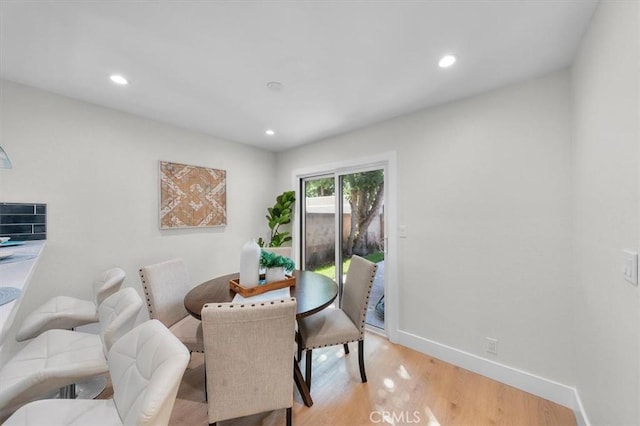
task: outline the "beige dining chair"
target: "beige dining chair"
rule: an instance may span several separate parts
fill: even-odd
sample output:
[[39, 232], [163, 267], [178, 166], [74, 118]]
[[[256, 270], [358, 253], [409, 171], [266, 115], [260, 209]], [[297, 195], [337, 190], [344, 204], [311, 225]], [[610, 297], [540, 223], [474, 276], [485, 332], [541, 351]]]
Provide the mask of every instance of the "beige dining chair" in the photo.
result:
[[53, 297], [32, 311], [23, 321], [16, 335], [16, 341], [22, 341], [34, 338], [43, 332], [52, 329], [65, 329], [70, 330], [83, 325], [98, 322], [98, 308], [105, 299], [119, 290], [125, 279], [126, 273], [120, 268], [116, 267], [105, 271], [93, 281], [93, 300], [87, 300], [63, 295]]
[[206, 304], [202, 310], [202, 318], [204, 337], [206, 380], [208, 399], [208, 417], [210, 425], [221, 421], [286, 408], [286, 424], [291, 426], [293, 398], [293, 349], [295, 330], [296, 298], [289, 299], [259, 302], [229, 303], [216, 303]]
[[191, 352], [204, 352], [201, 321], [189, 315], [184, 305], [184, 297], [190, 289], [189, 278], [186, 267], [182, 259], [178, 258], [142, 267], [139, 272], [146, 299], [149, 319], [157, 319], [170, 329], [187, 348]]
[[360, 373], [362, 382], [367, 382], [364, 361], [364, 337], [366, 312], [372, 285], [377, 269], [377, 265], [355, 254], [351, 259], [341, 300], [341, 308], [325, 309], [315, 314], [299, 319], [297, 336], [298, 346], [298, 362], [302, 351], [306, 351], [306, 359], [305, 380], [309, 389], [311, 388], [312, 355], [312, 349], [338, 345], [344, 345], [345, 354], [349, 354], [348, 343], [357, 341], [358, 345]]
[[101, 303], [99, 309], [99, 317], [100, 335], [76, 331], [55, 329], [46, 331], [30, 341], [0, 369], [0, 420], [21, 405], [34, 400], [45, 397], [60, 388], [77, 382], [84, 379], [106, 373], [108, 369], [106, 355], [117, 340], [133, 328], [143, 302], [137, 292], [132, 288], [125, 288], [110, 296]]
[[185, 346], [158, 320], [148, 320], [126, 334], [113, 345], [107, 355], [109, 372], [113, 388], [113, 398], [98, 400], [60, 400], [52, 399], [36, 401], [25, 405], [18, 409], [3, 425], [8, 426], [49, 425], [82, 426], [122, 425], [155, 426], [168, 425], [180, 383], [189, 360], [189, 353]]

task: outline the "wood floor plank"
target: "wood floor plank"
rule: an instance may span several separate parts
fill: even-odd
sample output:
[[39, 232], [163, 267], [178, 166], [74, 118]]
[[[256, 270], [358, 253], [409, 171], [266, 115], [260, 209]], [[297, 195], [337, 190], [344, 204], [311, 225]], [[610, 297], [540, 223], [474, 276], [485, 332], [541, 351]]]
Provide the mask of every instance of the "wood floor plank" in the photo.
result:
[[[447, 425], [576, 426], [575, 414], [567, 408], [401, 346], [393, 344], [379, 335], [368, 333], [365, 342], [365, 355], [368, 383], [360, 383], [356, 344], [350, 346], [350, 353], [346, 357], [341, 346], [313, 351], [313, 376], [311, 393], [315, 404], [306, 408], [298, 392], [294, 390], [293, 424], [300, 426], [330, 425], [334, 426], [375, 425]], [[204, 364], [201, 354], [194, 354], [182, 382], [171, 418], [171, 425], [179, 426], [207, 425], [207, 410], [204, 395]], [[286, 424], [284, 410], [217, 423], [221, 426], [255, 425], [273, 426]], [[100, 397], [110, 397], [110, 388]], [[304, 360], [301, 365], [304, 374]]]

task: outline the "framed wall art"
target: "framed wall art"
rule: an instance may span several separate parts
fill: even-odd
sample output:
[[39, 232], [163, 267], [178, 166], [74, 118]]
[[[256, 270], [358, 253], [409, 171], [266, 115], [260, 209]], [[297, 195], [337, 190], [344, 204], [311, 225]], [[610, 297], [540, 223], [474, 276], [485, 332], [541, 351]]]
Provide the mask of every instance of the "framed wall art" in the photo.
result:
[[169, 162], [160, 161], [160, 229], [168, 229], [202, 227], [217, 227], [226, 225], [226, 171], [222, 170]]

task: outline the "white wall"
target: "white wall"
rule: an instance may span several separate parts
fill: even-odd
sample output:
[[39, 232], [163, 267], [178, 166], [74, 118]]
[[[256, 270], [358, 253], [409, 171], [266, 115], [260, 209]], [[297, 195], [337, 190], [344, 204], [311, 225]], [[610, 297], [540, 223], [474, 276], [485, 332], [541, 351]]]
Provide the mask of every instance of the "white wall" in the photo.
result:
[[[217, 275], [234, 272], [238, 269], [240, 248], [249, 238], [268, 234], [264, 214], [275, 198], [275, 154], [266, 151], [228, 142], [13, 83], [2, 81], [0, 85], [0, 142], [9, 154], [14, 166], [11, 170], [0, 170], [0, 202], [37, 202], [48, 203], [47, 245], [16, 323], [35, 305], [57, 293], [92, 298], [91, 281], [96, 274], [112, 266], [121, 266], [127, 273], [126, 285], [141, 290], [138, 270], [140, 266], [177, 256], [184, 257], [194, 285]], [[158, 160], [224, 169], [227, 173], [227, 209], [228, 223], [227, 227], [184, 230], [160, 230], [158, 223]]]
[[[386, 207], [396, 209], [399, 224], [406, 225], [409, 238], [399, 240], [399, 280], [400, 330], [473, 354], [565, 383], [572, 382], [570, 341], [572, 335], [570, 230], [570, 104], [568, 72], [563, 71], [538, 79], [389, 121], [364, 129], [278, 154], [278, 184], [285, 189], [291, 187], [291, 170], [397, 150], [398, 205]], [[485, 352], [485, 338], [489, 336], [499, 339], [499, 355], [493, 358]]]
[[622, 250], [627, 249], [639, 251], [639, 149], [640, 139], [639, 124], [639, 51], [640, 45], [638, 1], [602, 1], [597, 9], [572, 69], [574, 121], [573, 169], [575, 229], [574, 234], [575, 278], [576, 282], [575, 357], [577, 387], [591, 422], [597, 425], [640, 425], [640, 352], [638, 343], [640, 338], [640, 294], [638, 288], [627, 283], [622, 277]]

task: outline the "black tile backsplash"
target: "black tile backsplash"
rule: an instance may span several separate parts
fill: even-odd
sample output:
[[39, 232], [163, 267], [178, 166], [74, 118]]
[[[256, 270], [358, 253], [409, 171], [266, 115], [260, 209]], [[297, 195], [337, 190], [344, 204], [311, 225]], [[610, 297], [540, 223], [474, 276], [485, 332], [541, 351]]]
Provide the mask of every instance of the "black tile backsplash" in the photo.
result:
[[28, 203], [0, 203], [0, 236], [9, 237], [13, 240], [17, 241], [40, 240], [46, 239], [46, 204]]
[[36, 214], [14, 214], [4, 215], [0, 214], [0, 225], [19, 224], [42, 224], [46, 223], [46, 217], [43, 213], [42, 215]]
[[0, 234], [4, 235], [7, 234], [28, 234], [33, 233], [33, 224], [28, 224], [20, 225], [22, 224], [13, 225], [0, 225]]

